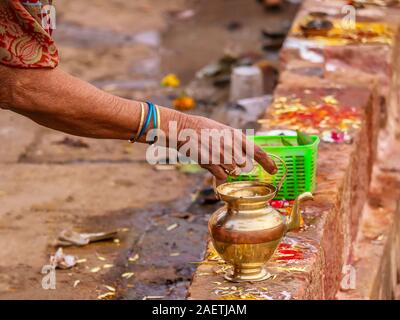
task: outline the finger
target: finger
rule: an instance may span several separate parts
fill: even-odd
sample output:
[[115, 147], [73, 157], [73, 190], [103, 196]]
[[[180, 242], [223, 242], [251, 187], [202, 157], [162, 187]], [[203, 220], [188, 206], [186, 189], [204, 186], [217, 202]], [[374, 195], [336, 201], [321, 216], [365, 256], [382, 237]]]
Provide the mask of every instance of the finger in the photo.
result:
[[249, 160], [243, 149], [241, 145], [240, 146], [236, 146], [235, 144], [235, 148], [233, 154], [233, 160], [238, 167], [243, 168], [247, 167], [248, 163], [248, 159]]
[[235, 163], [236, 163], [238, 167], [242, 169], [241, 171], [249, 172], [250, 171], [253, 169], [253, 158], [247, 155], [243, 154], [238, 157], [235, 154]]
[[253, 163], [252, 158], [262, 166], [264, 170], [271, 174], [275, 174], [278, 170], [278, 169], [274, 161], [270, 158], [268, 156], [263, 150], [252, 141], [248, 140], [246, 136], [241, 133], [241, 137], [237, 137], [242, 140], [242, 148], [245, 155], [246, 163], [247, 166], [245, 172], [251, 171], [253, 167]]
[[222, 163], [221, 166], [225, 172], [229, 175], [233, 176], [237, 176], [240, 175], [241, 171], [240, 167], [234, 162], [233, 164], [226, 164]]
[[241, 163], [237, 163], [237, 165], [239, 168], [243, 168], [247, 167], [247, 162], [245, 159], [245, 161]]
[[220, 157], [221, 161], [220, 165], [228, 175], [233, 176], [237, 176], [241, 174], [241, 170], [235, 161], [235, 153], [237, 152], [236, 147], [234, 141], [233, 131], [227, 130], [225, 133], [224, 139], [220, 143]]
[[254, 168], [255, 161], [254, 160], [252, 157], [246, 155], [246, 161], [244, 162], [244, 166], [241, 167], [242, 172], [248, 173], [252, 171]]
[[240, 131], [235, 129], [234, 134], [234, 139], [232, 145], [232, 151], [233, 161], [236, 165], [236, 166], [240, 168], [244, 168], [248, 167], [248, 162], [249, 160], [246, 154], [246, 149], [244, 146], [246, 142], [246, 136]]
[[217, 180], [217, 184], [221, 182], [227, 181], [226, 180], [228, 176], [222, 167], [217, 165], [203, 165], [202, 167], [206, 169], [212, 173], [216, 178]]
[[266, 152], [263, 151], [260, 147], [256, 146], [254, 148], [254, 158], [267, 172], [271, 174], [275, 174], [278, 170], [278, 169], [275, 163], [272, 159], [267, 156]]
[[226, 174], [229, 176], [237, 177], [238, 176], [242, 173], [242, 169], [238, 166], [226, 168], [222, 165], [221, 165]]
[[229, 172], [234, 171], [237, 167], [237, 165], [234, 160], [232, 147], [230, 146], [231, 142], [229, 142], [229, 144], [225, 141], [220, 143], [220, 163], [219, 163], [222, 168], [229, 173]]

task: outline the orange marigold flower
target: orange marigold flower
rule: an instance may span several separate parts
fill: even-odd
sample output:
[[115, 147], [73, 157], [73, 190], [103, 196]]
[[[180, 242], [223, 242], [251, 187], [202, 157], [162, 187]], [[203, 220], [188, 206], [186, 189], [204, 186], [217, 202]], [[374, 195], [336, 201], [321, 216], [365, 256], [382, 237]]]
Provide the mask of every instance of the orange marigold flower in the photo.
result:
[[184, 95], [175, 99], [174, 98], [173, 105], [175, 109], [183, 111], [192, 109], [194, 108], [196, 104], [193, 98], [189, 96]]

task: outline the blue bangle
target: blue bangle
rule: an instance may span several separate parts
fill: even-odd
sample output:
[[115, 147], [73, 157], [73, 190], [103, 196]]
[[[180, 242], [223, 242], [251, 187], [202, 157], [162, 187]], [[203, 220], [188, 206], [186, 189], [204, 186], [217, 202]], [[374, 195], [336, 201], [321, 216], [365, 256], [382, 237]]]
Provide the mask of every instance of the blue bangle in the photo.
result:
[[149, 107], [148, 109], [148, 113], [146, 117], [145, 123], [138, 137], [138, 139], [143, 135], [147, 128], [150, 122], [153, 112], [153, 108], [151, 104], [147, 103]]
[[148, 101], [147, 100], [147, 104], [150, 106], [151, 105], [153, 112], [153, 124], [155, 130], [157, 127], [157, 114], [155, 106], [152, 102]]
[[[148, 105], [152, 107], [153, 113], [153, 123], [154, 129], [157, 129], [158, 125], [157, 127], [158, 119], [157, 110], [154, 104], [153, 103], [148, 101]], [[150, 144], [154, 144], [157, 140], [157, 138], [156, 136], [154, 140], [150, 142]]]

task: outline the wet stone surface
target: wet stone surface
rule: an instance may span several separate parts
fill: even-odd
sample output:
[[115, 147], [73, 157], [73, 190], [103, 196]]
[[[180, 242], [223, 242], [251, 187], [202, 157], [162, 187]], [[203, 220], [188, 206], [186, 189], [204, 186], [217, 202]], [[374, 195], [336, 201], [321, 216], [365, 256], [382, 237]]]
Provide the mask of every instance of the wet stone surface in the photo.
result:
[[[185, 211], [185, 205], [177, 203], [167, 203], [157, 208], [141, 209], [139, 215], [145, 216], [146, 223], [141, 224], [146, 230], [134, 241], [125, 258], [139, 254], [138, 260], [129, 264], [128, 270], [135, 273], [134, 279], [130, 283], [134, 286], [119, 294], [121, 299], [142, 299], [147, 297], [158, 296], [162, 299], [182, 299], [185, 295], [198, 261], [202, 259], [205, 249], [207, 224], [209, 213], [216, 209], [221, 204], [211, 205], [190, 204]], [[138, 222], [135, 217], [135, 225]]]

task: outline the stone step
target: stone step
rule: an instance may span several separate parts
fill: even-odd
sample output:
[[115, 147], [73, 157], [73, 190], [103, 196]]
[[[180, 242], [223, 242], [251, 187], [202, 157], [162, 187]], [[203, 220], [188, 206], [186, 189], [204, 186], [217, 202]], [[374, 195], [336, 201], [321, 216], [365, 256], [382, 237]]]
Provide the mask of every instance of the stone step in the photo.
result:
[[[321, 142], [319, 154], [317, 173], [317, 187], [314, 200], [303, 205], [305, 225], [299, 232], [290, 232], [283, 241], [284, 246], [299, 253], [300, 258], [287, 259], [282, 257], [279, 250], [267, 265], [273, 275], [273, 279], [258, 283], [237, 285], [223, 282], [223, 271], [227, 267], [220, 262], [207, 259], [200, 265], [194, 277], [189, 293], [190, 299], [218, 299], [224, 297], [219, 288], [232, 287], [240, 288], [242, 293], [249, 289], [257, 290], [256, 297], [262, 299], [281, 299], [287, 297], [294, 299], [334, 299], [341, 277], [341, 268], [350, 250], [351, 243], [366, 194], [368, 190], [371, 166], [369, 166], [375, 147], [371, 145], [374, 140], [369, 139], [368, 135], [377, 129], [367, 126], [375, 122], [371, 120], [377, 113], [372, 102], [372, 95], [368, 90], [356, 87], [343, 89], [331, 88], [319, 88], [311, 89], [287, 87], [283, 84], [277, 88], [275, 104], [268, 108], [266, 120], [271, 122], [266, 124], [269, 129], [274, 128], [273, 121], [282, 98], [287, 99], [287, 103], [298, 101], [306, 105], [312, 102], [321, 102], [325, 98], [334, 96], [337, 101], [339, 110], [343, 106], [351, 106], [359, 110], [360, 128], [353, 133], [354, 144], [331, 145]], [[209, 245], [209, 253], [214, 258], [213, 249]], [[230, 298], [241, 298], [236, 293]]]
[[340, 299], [400, 299], [398, 295], [400, 268], [400, 180], [399, 171], [388, 171], [375, 165], [369, 198], [364, 207], [356, 240], [352, 247], [352, 251], [348, 258], [340, 288], [336, 297]]

